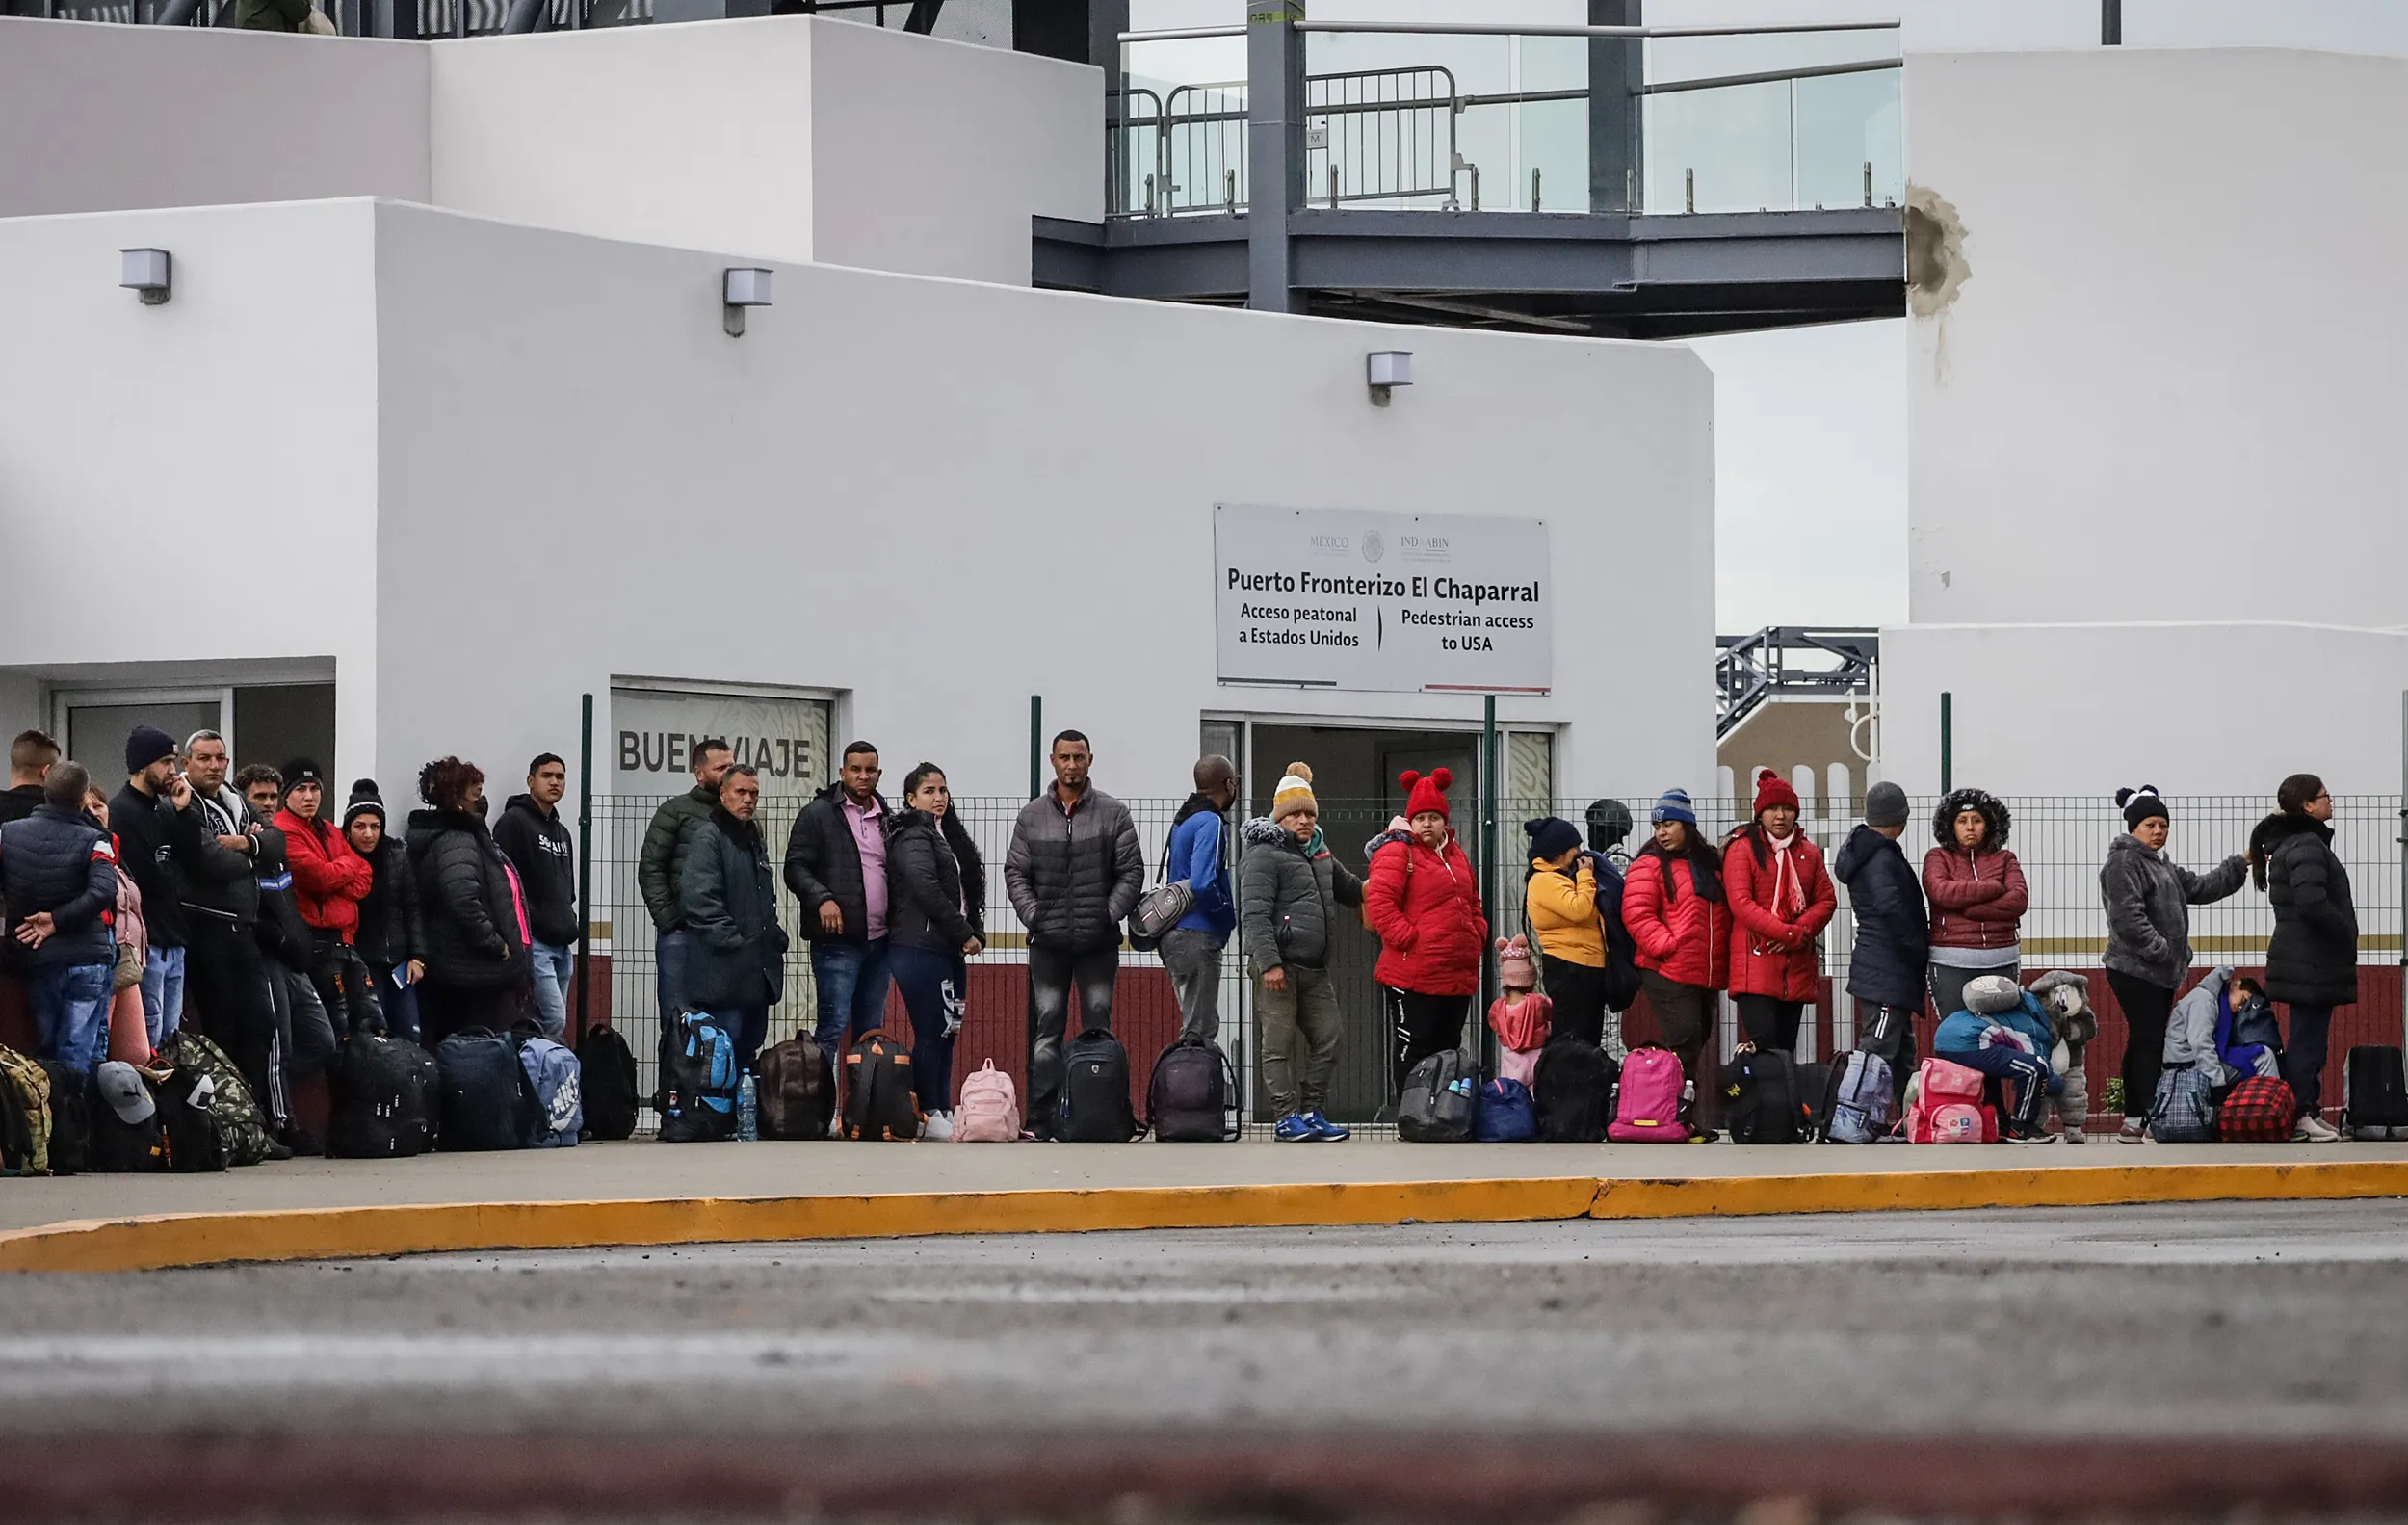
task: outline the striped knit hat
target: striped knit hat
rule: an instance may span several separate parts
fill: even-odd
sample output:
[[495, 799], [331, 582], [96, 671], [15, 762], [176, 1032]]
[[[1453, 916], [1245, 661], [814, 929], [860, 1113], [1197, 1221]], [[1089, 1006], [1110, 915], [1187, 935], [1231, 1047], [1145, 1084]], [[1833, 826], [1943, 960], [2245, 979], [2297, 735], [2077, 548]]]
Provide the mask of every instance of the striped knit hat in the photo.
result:
[[1270, 812], [1273, 820], [1279, 820], [1297, 810], [1310, 809], [1318, 816], [1319, 808], [1311, 788], [1313, 774], [1309, 766], [1301, 761], [1291, 763], [1273, 792]]

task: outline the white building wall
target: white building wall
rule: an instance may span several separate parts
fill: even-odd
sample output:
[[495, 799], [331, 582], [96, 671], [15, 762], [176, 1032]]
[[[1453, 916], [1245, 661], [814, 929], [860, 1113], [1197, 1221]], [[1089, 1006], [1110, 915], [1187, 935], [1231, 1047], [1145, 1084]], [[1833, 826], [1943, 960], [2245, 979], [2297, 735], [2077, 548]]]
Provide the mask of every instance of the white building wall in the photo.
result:
[[718, 254], [598, 242], [391, 205], [380, 209], [380, 776], [403, 777], [439, 750], [508, 762], [574, 742], [580, 693], [605, 697], [613, 674], [850, 690], [837, 727], [876, 738], [893, 763], [937, 759], [962, 794], [1015, 794], [1026, 786], [1028, 696], [1042, 694], [1048, 727], [1078, 726], [1096, 738], [1101, 785], [1125, 794], [1182, 794], [1203, 711], [1476, 722], [1477, 697], [1222, 689], [1214, 681], [1212, 506], [1219, 501], [1546, 516], [1559, 596], [1555, 695], [1504, 702], [1505, 720], [1570, 723], [1558, 785], [1578, 794], [1705, 785], [1714, 764], [1710, 692], [1683, 681], [1713, 636], [1711, 378], [1692, 354], [1675, 347], [1415, 329], [1415, 385], [1383, 409], [1367, 401], [1362, 355], [1397, 344], [1399, 329], [808, 267], [779, 267], [776, 301], [739, 340], [720, 332]]
[[813, 143], [814, 258], [825, 263], [1027, 285], [1031, 277], [1031, 218], [1037, 215], [1096, 223], [1104, 216], [1103, 71], [1093, 67], [867, 26], [822, 23], [814, 36], [810, 93], [817, 129]]
[[428, 44], [195, 28], [170, 28], [0, 17], [0, 217], [355, 196], [429, 200]]
[[[7, 547], [0, 610], [0, 661], [15, 670], [0, 698], [27, 702], [27, 678], [43, 671], [133, 680], [139, 666], [199, 660], [334, 660], [338, 692], [338, 773], [363, 772], [377, 746], [371, 657], [378, 592], [373, 571], [378, 447], [374, 204], [363, 200], [0, 220], [0, 541]], [[164, 247], [174, 256], [172, 300], [150, 307], [118, 285], [119, 248]]]
[[2382, 274], [2380, 252], [2408, 243], [2408, 60], [2286, 51], [2111, 48], [2057, 53], [1915, 55], [1906, 64], [1911, 180], [1953, 207], [1970, 273], [1952, 302], [1910, 325], [1911, 618], [1919, 623], [2261, 618], [2389, 627], [2408, 618], [2396, 589], [2408, 543], [2395, 440], [2408, 397], [2398, 340], [2408, 329], [2408, 286]]
[[2408, 683], [2408, 635], [2257, 621], [2232, 624], [1909, 625], [1882, 631], [1882, 774], [1915, 792], [1937, 792], [1940, 776], [1938, 695], [1952, 691], [1953, 780], [2002, 794], [2111, 797], [2116, 788], [2153, 783], [2168, 794], [2246, 796], [2269, 801], [2284, 776], [2316, 772], [2336, 794], [2398, 793], [2403, 772], [2401, 704]]

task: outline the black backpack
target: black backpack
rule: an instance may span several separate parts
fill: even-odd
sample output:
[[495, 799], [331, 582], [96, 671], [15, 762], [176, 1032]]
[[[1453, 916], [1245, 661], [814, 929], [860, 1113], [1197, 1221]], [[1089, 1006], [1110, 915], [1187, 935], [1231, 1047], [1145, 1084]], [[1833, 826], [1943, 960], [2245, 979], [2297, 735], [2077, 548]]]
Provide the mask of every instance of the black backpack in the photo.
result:
[[761, 1054], [757, 1086], [758, 1127], [764, 1140], [823, 1140], [827, 1138], [836, 1104], [837, 1090], [831, 1058], [811, 1034], [798, 1032], [796, 1037], [772, 1046]]
[[1740, 1053], [1724, 1070], [1725, 1119], [1734, 1143], [1745, 1144], [1784, 1144], [1804, 1142], [1810, 1111], [1799, 1103], [1793, 1063], [1788, 1054], [1762, 1049]]
[[1825, 1135], [1838, 1076], [1834, 1065], [1822, 1063], [1797, 1063], [1793, 1066], [1794, 1098], [1802, 1112], [1806, 1142], [1820, 1142]]
[[1622, 909], [1625, 876], [1605, 857], [1597, 854], [1590, 858], [1597, 885], [1595, 900], [1604, 924], [1607, 961], [1603, 972], [1607, 1007], [1620, 1012], [1632, 1007], [1642, 990], [1636, 962], [1637, 943], [1624, 923]]
[[1230, 1142], [1239, 1136], [1229, 1105], [1236, 1089], [1234, 1070], [1219, 1044], [1194, 1036], [1184, 1036], [1159, 1056], [1149, 1081], [1147, 1121], [1154, 1138], [1165, 1142]]
[[155, 1097], [153, 1114], [139, 1123], [126, 1123], [107, 1105], [93, 1108], [91, 1170], [92, 1173], [140, 1173], [159, 1171], [168, 1169], [166, 1144], [159, 1109], [163, 1105]]
[[437, 1142], [444, 1151], [499, 1150], [522, 1147], [528, 1135], [533, 1096], [510, 1038], [485, 1028], [467, 1028], [446, 1037], [434, 1051], [440, 1092]]
[[633, 1136], [638, 1120], [638, 1073], [635, 1058], [625, 1039], [609, 1024], [589, 1027], [577, 1046], [586, 1132], [598, 1140], [625, 1140]]
[[684, 1012], [674, 1020], [658, 1141], [665, 1143], [716, 1142], [734, 1138], [738, 1125], [736, 1102], [739, 1082], [732, 1038], [716, 1018], [700, 1012]]
[[39, 1061], [48, 1078], [50, 1121], [49, 1161], [52, 1175], [63, 1176], [91, 1171], [93, 1130], [94, 1090], [91, 1077], [58, 1061]]
[[2282, 1036], [2270, 1002], [2262, 996], [2246, 998], [2234, 1012], [2230, 1031], [2230, 1047], [2262, 1045], [2278, 1054], [2283, 1050]]
[[847, 1139], [878, 1142], [907, 1142], [918, 1138], [922, 1121], [912, 1085], [909, 1053], [880, 1030], [873, 1030], [856, 1040], [846, 1059], [847, 1080], [844, 1135]]
[[228, 1168], [227, 1153], [215, 1118], [206, 1106], [193, 1101], [193, 1092], [202, 1075], [199, 1070], [181, 1066], [153, 1086], [155, 1118], [161, 1125], [166, 1145], [168, 1170], [180, 1173], [222, 1171]]
[[431, 1151], [435, 1147], [441, 1108], [440, 1071], [432, 1054], [413, 1041], [393, 1039], [401, 1053], [412, 1100], [406, 1103], [400, 1124], [405, 1136], [414, 1136], [415, 1144], [408, 1149], [412, 1155]]
[[2374, 1127], [2390, 1129], [2408, 1128], [2408, 1075], [2403, 1074], [2403, 1056], [2400, 1047], [2382, 1045], [2355, 1045], [2347, 1051], [2344, 1066], [2342, 1122], [2343, 1129]]
[[1069, 1043], [1057, 1104], [1054, 1136], [1061, 1142], [1127, 1143], [1141, 1132], [1130, 1099], [1131, 1077], [1126, 1049], [1108, 1029], [1089, 1027]]
[[1478, 1116], [1478, 1074], [1458, 1049], [1450, 1049], [1424, 1057], [1409, 1073], [1400, 1098], [1397, 1121], [1398, 1137], [1403, 1143], [1462, 1143], [1471, 1140]]
[[1575, 1035], [1559, 1034], [1550, 1039], [1541, 1051], [1533, 1078], [1532, 1091], [1536, 1112], [1538, 1141], [1557, 1143], [1601, 1143], [1604, 1139], [1611, 1091], [1618, 1068], [1604, 1049]]
[[345, 1044], [336, 1060], [331, 1078], [331, 1098], [326, 1141], [327, 1155], [337, 1158], [399, 1158], [417, 1154], [427, 1143], [426, 1111], [415, 1069], [405, 1051], [416, 1046], [380, 1036], [357, 1035]]

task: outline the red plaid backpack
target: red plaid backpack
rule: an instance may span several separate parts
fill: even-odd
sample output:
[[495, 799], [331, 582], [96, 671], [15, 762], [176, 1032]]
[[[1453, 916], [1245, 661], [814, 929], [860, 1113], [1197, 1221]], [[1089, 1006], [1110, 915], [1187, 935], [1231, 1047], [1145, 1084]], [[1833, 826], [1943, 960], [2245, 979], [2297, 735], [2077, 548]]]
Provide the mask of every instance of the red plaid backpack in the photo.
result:
[[2216, 1116], [2217, 1136], [2224, 1142], [2289, 1142], [2295, 1120], [2295, 1098], [2288, 1084], [2277, 1078], [2252, 1075], [2233, 1086]]

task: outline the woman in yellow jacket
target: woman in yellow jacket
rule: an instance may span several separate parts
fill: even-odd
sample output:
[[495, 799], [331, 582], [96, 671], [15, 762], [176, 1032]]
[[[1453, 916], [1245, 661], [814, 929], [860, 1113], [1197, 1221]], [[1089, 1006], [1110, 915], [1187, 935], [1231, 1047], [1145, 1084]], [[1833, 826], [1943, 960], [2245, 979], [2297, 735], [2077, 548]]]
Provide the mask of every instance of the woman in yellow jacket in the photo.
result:
[[1525, 830], [1531, 839], [1531, 865], [1526, 891], [1526, 921], [1532, 939], [1540, 948], [1542, 980], [1554, 1009], [1554, 1032], [1576, 1035], [1592, 1045], [1603, 1045], [1607, 1007], [1606, 972], [1608, 960], [1604, 921], [1596, 903], [1597, 885], [1592, 858], [1584, 851], [1580, 830], [1568, 821], [1551, 817], [1525, 822]]

